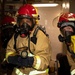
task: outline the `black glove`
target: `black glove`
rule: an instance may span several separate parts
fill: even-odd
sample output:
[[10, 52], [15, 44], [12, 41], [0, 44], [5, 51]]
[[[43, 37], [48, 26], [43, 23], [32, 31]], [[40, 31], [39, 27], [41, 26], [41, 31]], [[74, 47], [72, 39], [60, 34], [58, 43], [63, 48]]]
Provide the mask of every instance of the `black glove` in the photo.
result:
[[16, 65], [9, 63], [6, 62], [8, 61], [5, 61], [1, 63], [1, 68], [4, 69], [13, 69]]
[[32, 67], [34, 60], [34, 58], [32, 57], [22, 58], [21, 56], [17, 55], [15, 56], [9, 56], [8, 58], [8, 62], [12, 64], [14, 64], [18, 66], [22, 67], [26, 66], [24, 67]]

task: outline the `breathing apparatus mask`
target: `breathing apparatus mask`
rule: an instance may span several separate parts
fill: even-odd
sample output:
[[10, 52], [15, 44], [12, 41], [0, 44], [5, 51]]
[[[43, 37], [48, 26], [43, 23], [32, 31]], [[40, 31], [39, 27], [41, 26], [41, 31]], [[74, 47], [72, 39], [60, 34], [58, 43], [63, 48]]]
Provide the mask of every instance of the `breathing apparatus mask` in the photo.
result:
[[28, 23], [24, 22], [23, 22], [21, 26], [20, 25], [21, 20], [25, 18], [21, 16], [19, 16], [17, 20], [18, 24], [16, 28], [16, 32], [19, 34], [20, 34], [21, 37], [25, 37], [30, 34], [30, 33], [32, 30], [34, 26], [33, 20], [30, 18], [26, 18], [29, 19], [30, 19], [31, 23], [32, 21], [32, 25], [31, 27]]
[[27, 23], [23, 23], [22, 26], [17, 26], [16, 31], [19, 35], [20, 34], [21, 37], [24, 37], [30, 34], [31, 28]]
[[75, 35], [74, 34], [73, 32], [69, 31], [65, 31], [64, 36], [61, 35], [61, 33], [58, 37], [58, 38], [60, 42], [64, 42], [64, 40], [66, 44], [69, 45], [71, 44], [71, 36]]

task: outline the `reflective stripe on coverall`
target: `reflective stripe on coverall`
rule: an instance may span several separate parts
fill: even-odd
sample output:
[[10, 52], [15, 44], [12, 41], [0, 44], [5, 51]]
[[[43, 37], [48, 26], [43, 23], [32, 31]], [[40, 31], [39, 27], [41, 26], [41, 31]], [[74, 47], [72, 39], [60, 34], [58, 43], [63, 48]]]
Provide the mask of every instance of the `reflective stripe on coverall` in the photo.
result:
[[[47, 69], [43, 71], [40, 71], [34, 70], [29, 73], [29, 75], [35, 75], [44, 73], [48, 73], [48, 69]], [[20, 70], [16, 68], [16, 74], [19, 75], [26, 75], [28, 74], [23, 74]]]

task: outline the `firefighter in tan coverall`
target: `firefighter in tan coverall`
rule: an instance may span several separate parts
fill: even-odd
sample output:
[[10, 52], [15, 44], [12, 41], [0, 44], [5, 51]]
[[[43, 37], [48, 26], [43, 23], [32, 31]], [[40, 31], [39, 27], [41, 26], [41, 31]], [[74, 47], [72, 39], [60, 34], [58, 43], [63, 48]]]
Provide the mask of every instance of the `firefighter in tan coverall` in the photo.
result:
[[[67, 58], [68, 58], [68, 61], [71, 68], [70, 68], [70, 73], [71, 73], [71, 75], [75, 75], [75, 14], [74, 13], [65, 13], [60, 16], [60, 18], [59, 17], [58, 28], [60, 28], [60, 31], [61, 31], [62, 35], [59, 35], [59, 39], [61, 42], [64, 42], [64, 40], [67, 48]], [[63, 35], [63, 36], [62, 36]], [[63, 62], [62, 63], [63, 63]]]
[[39, 27], [40, 26], [35, 24], [37, 24], [37, 20], [39, 17], [37, 14], [36, 9], [32, 6], [30, 4], [26, 4], [24, 5], [21, 7], [20, 7], [18, 11], [17, 22], [15, 33], [14, 35], [9, 42], [7, 46], [6, 53], [6, 58], [4, 58], [8, 61], [6, 62], [13, 64], [14, 66], [15, 64], [14, 69], [12, 73], [12, 75], [49, 75], [48, 72], [48, 68], [50, 60], [51, 53], [49, 52], [51, 51], [50, 48], [50, 43], [49, 38], [45, 33], [45, 31], [41, 31], [43, 30]]

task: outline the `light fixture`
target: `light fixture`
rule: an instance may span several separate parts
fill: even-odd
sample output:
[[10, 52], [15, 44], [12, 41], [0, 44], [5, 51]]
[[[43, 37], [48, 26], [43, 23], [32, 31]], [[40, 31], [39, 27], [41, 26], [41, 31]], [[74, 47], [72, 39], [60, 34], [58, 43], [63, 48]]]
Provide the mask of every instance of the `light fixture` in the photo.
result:
[[35, 7], [55, 7], [59, 5], [56, 3], [37, 3], [35, 4], [31, 4]]
[[70, 5], [68, 2], [66, 3], [62, 3], [62, 8], [67, 9], [69, 9]]

